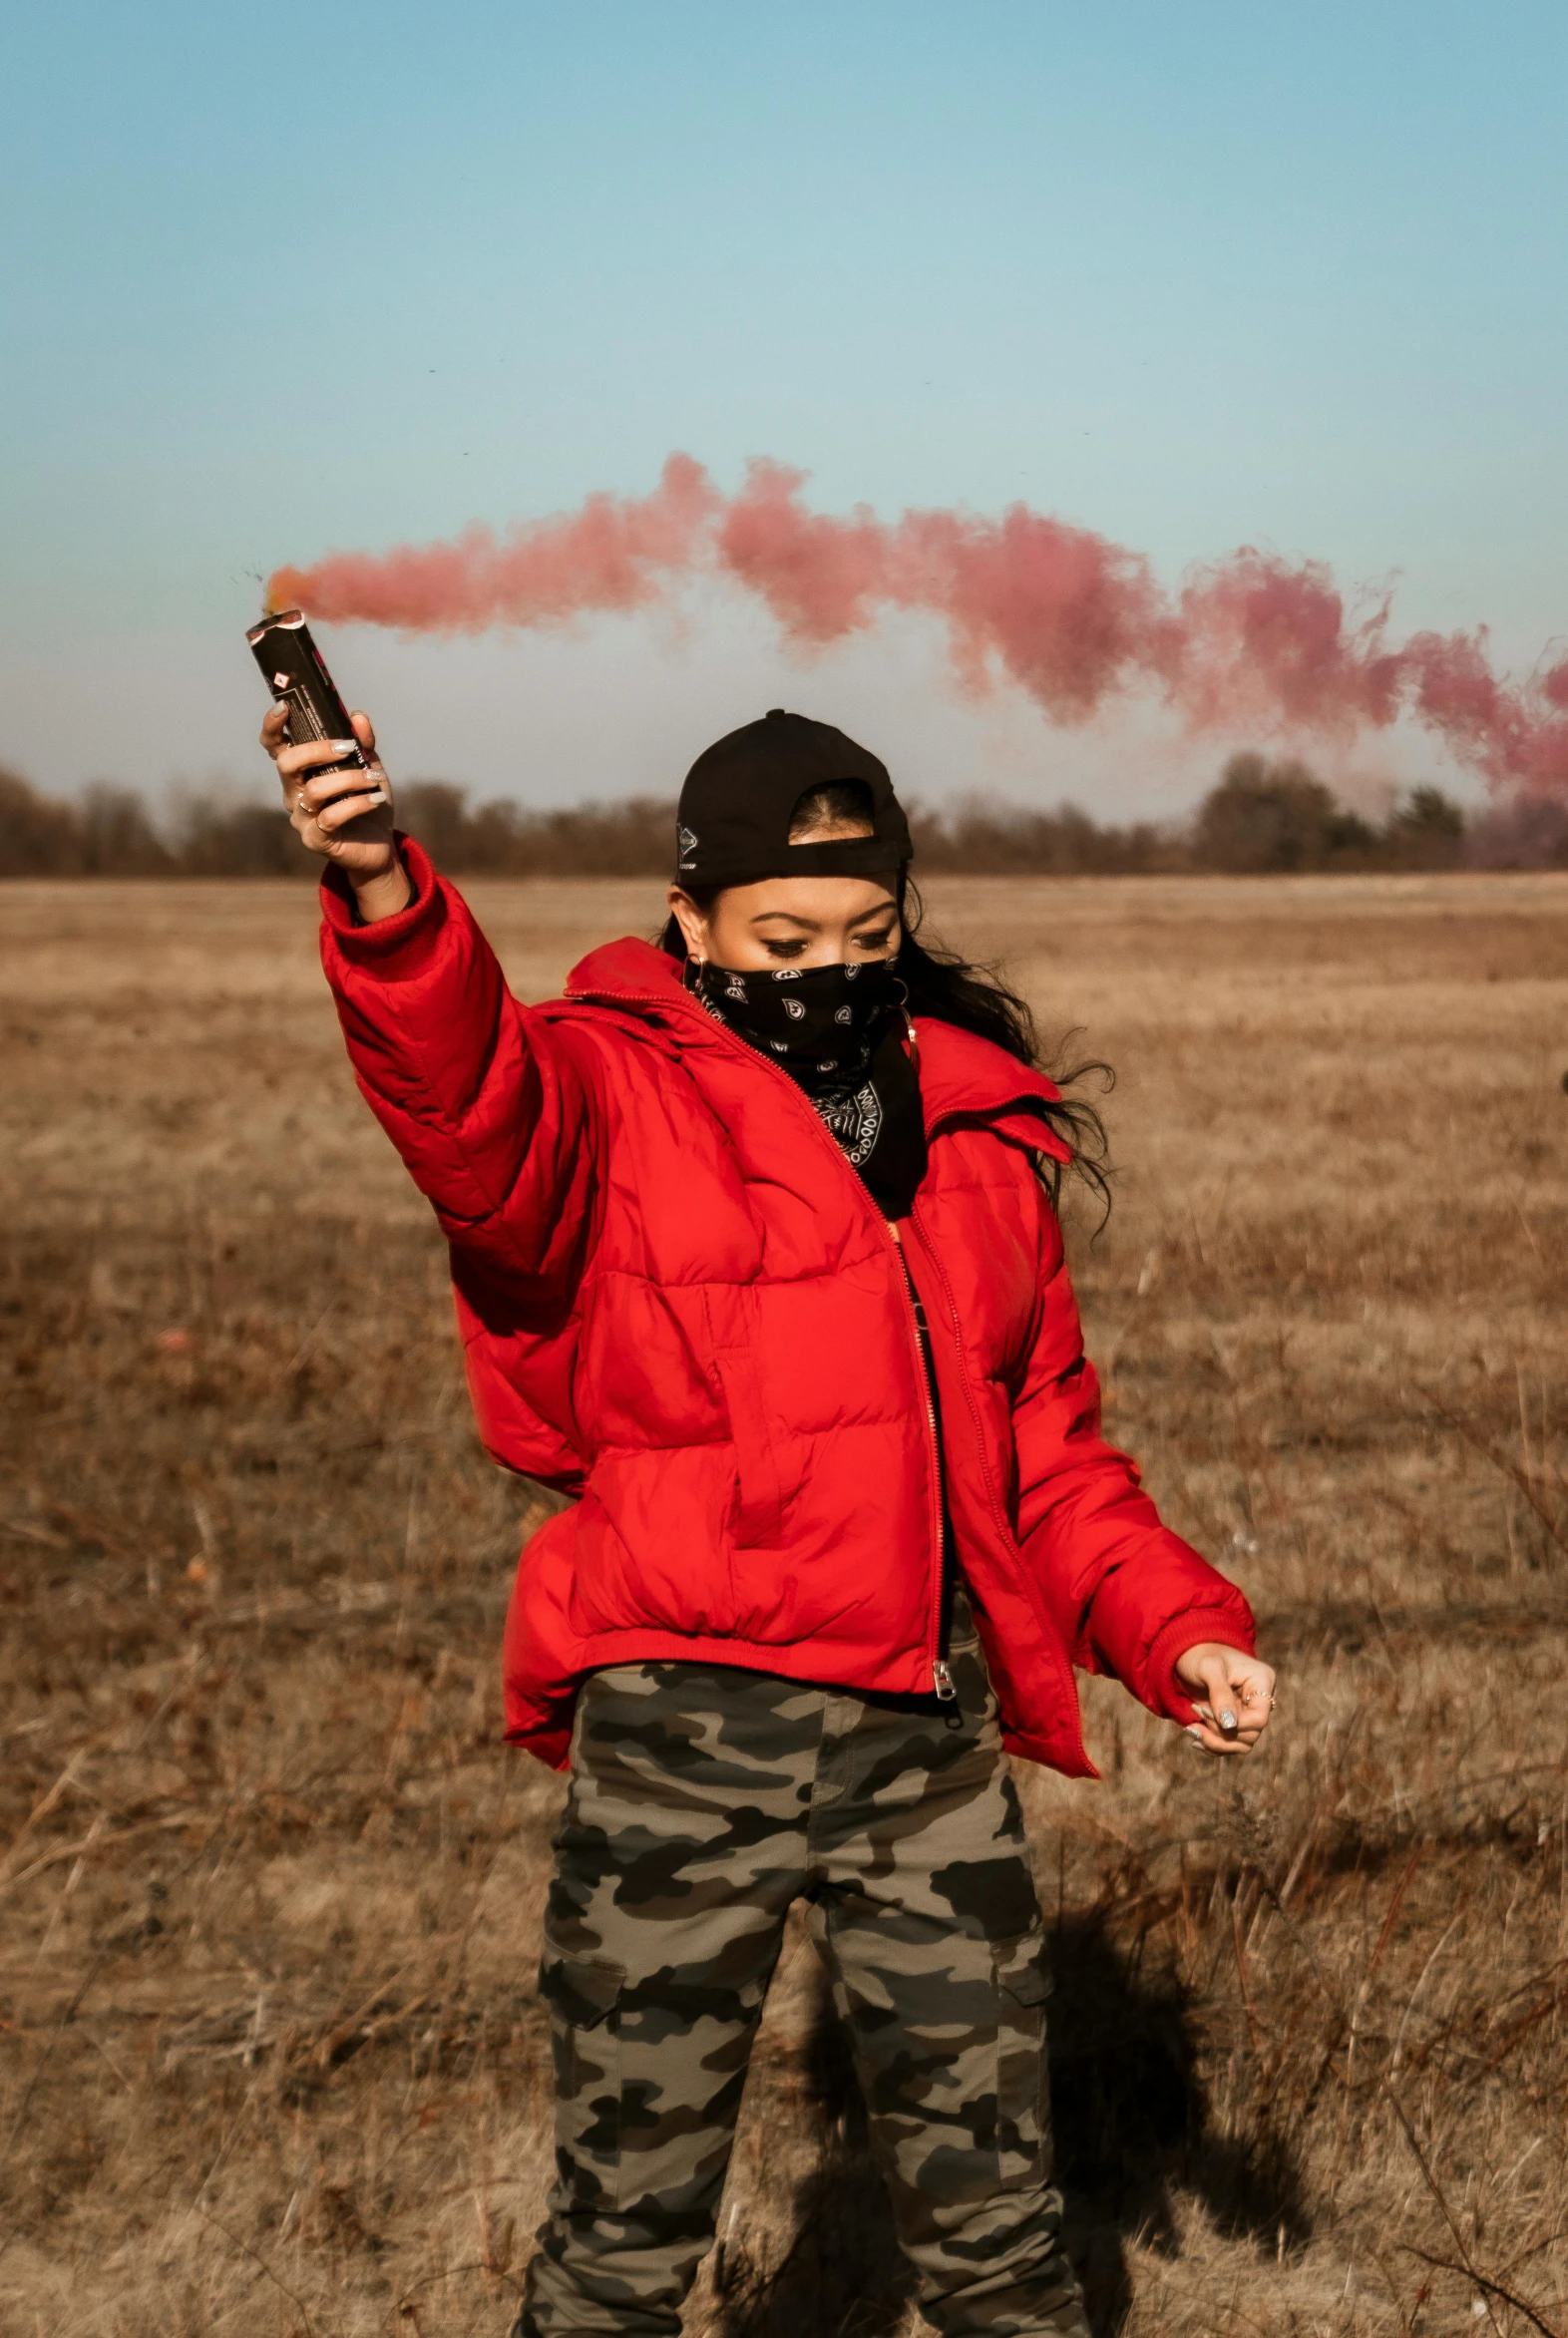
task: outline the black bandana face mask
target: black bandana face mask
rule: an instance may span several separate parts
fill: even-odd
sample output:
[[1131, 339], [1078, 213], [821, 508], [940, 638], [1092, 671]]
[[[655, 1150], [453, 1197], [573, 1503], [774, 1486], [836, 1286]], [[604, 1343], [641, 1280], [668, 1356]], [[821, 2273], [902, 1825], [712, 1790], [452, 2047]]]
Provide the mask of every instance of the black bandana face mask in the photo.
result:
[[820, 1080], [842, 1081], [866, 1075], [872, 1042], [884, 1023], [897, 1015], [902, 990], [891, 960], [860, 964], [742, 973], [703, 963], [697, 971], [697, 989], [705, 1004], [764, 1053], [769, 1053], [804, 1084]]
[[703, 963], [694, 968], [696, 993], [708, 1010], [774, 1061], [800, 1085], [887, 1217], [907, 1216], [926, 1167], [926, 1147], [917, 1068], [903, 1048], [903, 988], [894, 960], [849, 965], [740, 972]]

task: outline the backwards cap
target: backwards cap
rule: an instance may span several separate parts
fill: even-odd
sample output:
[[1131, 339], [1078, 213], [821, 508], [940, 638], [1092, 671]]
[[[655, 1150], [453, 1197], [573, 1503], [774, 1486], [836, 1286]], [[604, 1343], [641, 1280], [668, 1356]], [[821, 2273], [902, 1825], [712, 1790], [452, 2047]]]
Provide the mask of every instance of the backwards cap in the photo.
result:
[[[779, 708], [720, 739], [695, 760], [682, 787], [677, 814], [676, 882], [698, 887], [741, 885], [780, 875], [895, 876], [914, 854], [908, 824], [884, 763], [834, 727]], [[816, 788], [844, 781], [859, 782], [869, 790], [874, 831], [871, 836], [790, 844], [789, 830], [800, 799]]]

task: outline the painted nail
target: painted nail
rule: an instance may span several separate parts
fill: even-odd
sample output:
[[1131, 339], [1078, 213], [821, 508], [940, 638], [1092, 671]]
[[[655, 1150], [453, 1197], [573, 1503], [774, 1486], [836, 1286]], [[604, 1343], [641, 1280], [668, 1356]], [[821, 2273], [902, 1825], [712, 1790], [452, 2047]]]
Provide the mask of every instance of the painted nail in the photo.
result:
[[333, 751], [339, 755], [346, 755], [355, 753], [359, 750], [357, 741], [351, 740], [337, 740], [332, 742]]
[[1220, 1714], [1219, 1721], [1222, 1730], [1235, 1730], [1237, 1726], [1237, 1718], [1234, 1712], [1227, 1709]]
[[364, 801], [367, 806], [378, 806], [384, 804], [389, 800], [385, 790], [377, 790], [366, 795]]

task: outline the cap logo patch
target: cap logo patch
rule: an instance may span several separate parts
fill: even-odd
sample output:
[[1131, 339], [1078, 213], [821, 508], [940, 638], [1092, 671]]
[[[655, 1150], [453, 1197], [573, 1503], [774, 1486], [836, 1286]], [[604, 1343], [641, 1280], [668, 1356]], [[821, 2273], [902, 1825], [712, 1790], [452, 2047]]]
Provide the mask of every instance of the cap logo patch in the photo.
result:
[[683, 870], [688, 870], [694, 867], [693, 856], [697, 849], [699, 841], [697, 835], [684, 826], [677, 826], [677, 844], [679, 860], [679, 867]]

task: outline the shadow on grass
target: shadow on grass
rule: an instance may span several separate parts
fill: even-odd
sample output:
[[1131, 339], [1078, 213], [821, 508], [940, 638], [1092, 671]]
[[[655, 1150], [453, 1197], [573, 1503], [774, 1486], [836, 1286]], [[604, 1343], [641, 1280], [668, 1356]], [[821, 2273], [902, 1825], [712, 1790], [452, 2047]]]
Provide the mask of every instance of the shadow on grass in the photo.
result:
[[1082, 2279], [1095, 2338], [1116, 2338], [1132, 2304], [1126, 2245], [1133, 2240], [1174, 2256], [1179, 2247], [1176, 2194], [1195, 2199], [1222, 2233], [1252, 2242], [1271, 2259], [1300, 2247], [1311, 2234], [1302, 2175], [1289, 2142], [1262, 2124], [1245, 2138], [1220, 2134], [1197, 2076], [1198, 2038], [1192, 1996], [1172, 1974], [1144, 1974], [1138, 1957], [1113, 1940], [1101, 1913], [1066, 1916], [1051, 1938], [1055, 1987], [1050, 2009], [1050, 2086], [1057, 2172], [1066, 2202], [1066, 2242]]
[[[1049, 1938], [1054, 1987], [1050, 2008], [1049, 2078], [1058, 2179], [1066, 2196], [1066, 2243], [1082, 2280], [1094, 2338], [1117, 2338], [1130, 2311], [1129, 2241], [1174, 2254], [1179, 2247], [1176, 2194], [1193, 2197], [1228, 2236], [1249, 2239], [1270, 2258], [1301, 2246], [1310, 2232], [1301, 2173], [1287, 2144], [1266, 2129], [1243, 2141], [1216, 2132], [1197, 2075], [1198, 2043], [1191, 1997], [1168, 1973], [1146, 1978], [1097, 1913], [1066, 1917]], [[870, 2155], [864, 2113], [845, 2036], [824, 1985], [807, 2062], [805, 2095], [820, 2136], [818, 2164], [792, 2202], [793, 2244], [779, 2265], [760, 2270], [738, 2252], [714, 2265], [721, 2338], [888, 2338], [907, 2313], [915, 2283], [897, 2242], [886, 2192]]]

